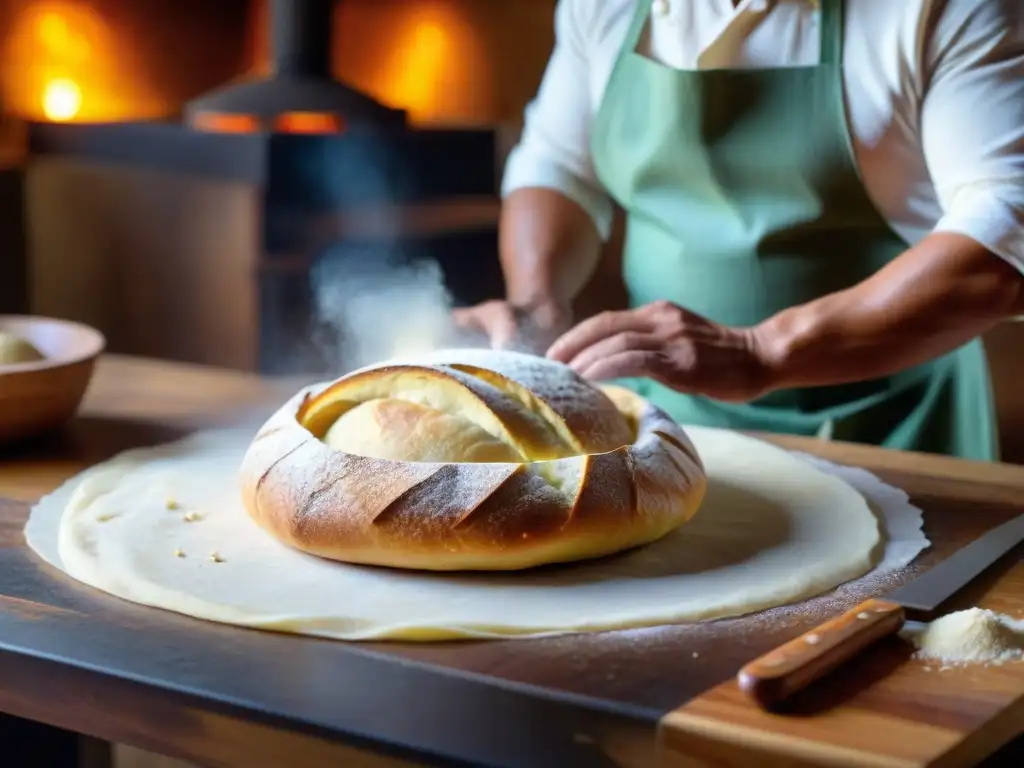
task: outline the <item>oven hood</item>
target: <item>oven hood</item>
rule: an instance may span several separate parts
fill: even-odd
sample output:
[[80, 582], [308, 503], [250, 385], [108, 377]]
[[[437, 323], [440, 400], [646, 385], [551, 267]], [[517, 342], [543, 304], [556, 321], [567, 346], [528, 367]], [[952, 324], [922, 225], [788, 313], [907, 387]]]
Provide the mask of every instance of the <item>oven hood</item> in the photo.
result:
[[188, 103], [184, 111], [185, 122], [194, 127], [208, 130], [330, 132], [362, 127], [404, 127], [407, 113], [383, 105], [365, 94], [336, 80], [331, 73], [334, 0], [268, 0], [271, 57], [269, 73], [263, 76], [249, 76], [208, 93]]

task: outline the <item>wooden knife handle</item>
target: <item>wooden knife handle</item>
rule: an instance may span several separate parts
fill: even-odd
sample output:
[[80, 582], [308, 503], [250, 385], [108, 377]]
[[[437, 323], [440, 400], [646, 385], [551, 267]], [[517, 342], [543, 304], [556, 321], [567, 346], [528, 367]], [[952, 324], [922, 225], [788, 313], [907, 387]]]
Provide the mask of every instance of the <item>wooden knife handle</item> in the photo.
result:
[[898, 631], [904, 623], [905, 616], [902, 606], [887, 601], [871, 599], [861, 604], [744, 666], [738, 673], [738, 683], [741, 690], [763, 708], [770, 709], [785, 701], [790, 696], [833, 670], [875, 642]]

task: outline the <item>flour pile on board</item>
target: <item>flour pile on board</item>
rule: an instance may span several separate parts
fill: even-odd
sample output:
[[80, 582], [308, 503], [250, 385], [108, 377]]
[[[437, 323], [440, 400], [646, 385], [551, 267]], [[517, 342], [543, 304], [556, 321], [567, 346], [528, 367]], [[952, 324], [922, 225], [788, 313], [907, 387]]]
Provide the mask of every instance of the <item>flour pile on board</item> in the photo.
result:
[[950, 664], [976, 663], [997, 664], [1024, 659], [1024, 620], [1018, 620], [980, 608], [974, 608], [942, 616], [922, 629], [906, 633], [905, 637], [918, 649], [916, 656], [923, 659], [931, 659]]

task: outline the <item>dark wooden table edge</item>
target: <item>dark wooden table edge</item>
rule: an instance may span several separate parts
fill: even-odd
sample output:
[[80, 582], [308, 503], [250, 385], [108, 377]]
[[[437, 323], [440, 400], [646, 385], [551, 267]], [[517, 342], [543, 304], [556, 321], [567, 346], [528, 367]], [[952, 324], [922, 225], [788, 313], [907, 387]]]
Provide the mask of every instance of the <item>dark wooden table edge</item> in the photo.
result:
[[[580, 696], [382, 654], [353, 646], [346, 651], [348, 669], [372, 677], [376, 668], [389, 675], [389, 685], [405, 694], [370, 713], [356, 695], [338, 703], [330, 721], [273, 708], [242, 695], [214, 691], [211, 687], [172, 682], [147, 675], [109, 669], [67, 652], [47, 652], [0, 640], [0, 712], [91, 736], [188, 759], [188, 754], [176, 754], [173, 745], [156, 744], [151, 740], [133, 744], [113, 727], [104, 727], [117, 718], [114, 712], [86, 724], [64, 715], [62, 707], [42, 708], [23, 705], [33, 699], [17, 697], [17, 685], [37, 686], [41, 675], [57, 688], [56, 695], [80, 696], [88, 685], [141, 687], [158, 690], [191, 710], [226, 716], [255, 729], [299, 733], [353, 748], [431, 765], [516, 766], [643, 766], [653, 764], [658, 723], [665, 712]], [[610, 758], [604, 746], [610, 741], [618, 745], [629, 744], [629, 755]]]

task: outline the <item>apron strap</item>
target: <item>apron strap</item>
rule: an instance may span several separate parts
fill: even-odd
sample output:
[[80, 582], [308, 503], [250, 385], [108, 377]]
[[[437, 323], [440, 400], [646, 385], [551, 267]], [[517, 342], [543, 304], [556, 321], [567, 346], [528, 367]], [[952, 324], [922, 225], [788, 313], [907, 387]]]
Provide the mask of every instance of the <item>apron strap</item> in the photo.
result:
[[820, 0], [820, 63], [841, 68], [843, 48], [843, 0]]
[[636, 0], [634, 14], [624, 44], [623, 50], [626, 54], [635, 52], [638, 46], [647, 21], [652, 12], [655, 0]]

